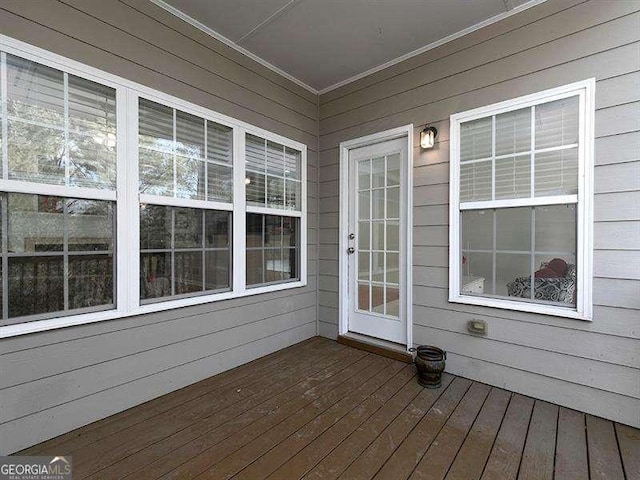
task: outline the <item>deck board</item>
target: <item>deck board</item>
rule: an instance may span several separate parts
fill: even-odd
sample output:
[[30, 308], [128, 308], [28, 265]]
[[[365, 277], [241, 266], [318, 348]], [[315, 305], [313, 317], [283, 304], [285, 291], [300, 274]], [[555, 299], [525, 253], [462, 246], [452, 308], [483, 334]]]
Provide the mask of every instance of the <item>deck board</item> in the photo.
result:
[[559, 411], [555, 467], [555, 475], [554, 480], [579, 480], [589, 478], [587, 449], [585, 416], [583, 413], [561, 407]]
[[417, 385], [414, 366], [316, 337], [265, 357], [19, 452], [25, 455], [73, 455], [74, 479], [187, 479], [282, 480], [307, 479], [384, 480], [429, 479], [450, 480], [583, 479], [640, 480], [640, 430], [445, 373], [441, 389], [429, 390]]
[[442, 429], [418, 464], [410, 477], [410, 480], [443, 480], [447, 473], [468, 433], [477, 417], [479, 412], [488, 396], [491, 387], [480, 383], [474, 382], [461, 401], [449, 418]]
[[620, 480], [625, 479], [613, 423], [603, 419], [587, 415], [586, 417], [587, 431], [587, 439], [589, 459], [590, 475], [591, 480]]
[[504, 418], [483, 473], [481, 480], [515, 480], [517, 476], [525, 443], [534, 403], [534, 399], [515, 394], [512, 398]]
[[627, 479], [632, 480], [640, 480], [640, 431], [625, 425], [616, 424], [615, 427], [625, 474]]
[[553, 480], [554, 456], [556, 441], [558, 410], [558, 406], [545, 402], [537, 400], [534, 406], [528, 433], [522, 458], [518, 480]]
[[501, 389], [493, 388], [490, 393], [468, 435], [450, 468], [445, 480], [478, 480], [481, 476], [503, 419], [511, 397], [510, 393]]

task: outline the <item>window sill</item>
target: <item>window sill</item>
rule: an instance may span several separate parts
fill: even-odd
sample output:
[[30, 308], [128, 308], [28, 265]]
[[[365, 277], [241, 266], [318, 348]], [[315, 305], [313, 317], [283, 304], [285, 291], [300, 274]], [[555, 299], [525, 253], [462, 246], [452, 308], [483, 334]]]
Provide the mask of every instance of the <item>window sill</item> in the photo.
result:
[[280, 284], [275, 284], [247, 289], [241, 292], [229, 292], [178, 299], [142, 305], [129, 311], [111, 310], [81, 314], [14, 324], [0, 327], [0, 339], [73, 326], [81, 325], [116, 319], [124, 318], [162, 311], [232, 299], [241, 298], [261, 294], [303, 287], [307, 285], [306, 281], [297, 281]]
[[449, 296], [449, 303], [456, 303], [504, 309], [508, 310], [545, 315], [568, 318], [586, 321], [592, 321], [592, 317], [581, 312], [575, 309], [538, 304], [482, 297], [477, 297], [466, 295], [453, 294]]

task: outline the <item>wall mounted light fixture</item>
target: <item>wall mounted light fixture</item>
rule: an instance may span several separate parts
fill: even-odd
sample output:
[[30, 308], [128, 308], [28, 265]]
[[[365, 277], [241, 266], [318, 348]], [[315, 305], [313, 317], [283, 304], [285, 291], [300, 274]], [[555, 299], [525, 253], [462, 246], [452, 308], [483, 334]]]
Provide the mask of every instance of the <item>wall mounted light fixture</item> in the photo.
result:
[[420, 137], [420, 144], [423, 149], [432, 148], [434, 145], [437, 134], [437, 128], [430, 126], [426, 126], [422, 131]]

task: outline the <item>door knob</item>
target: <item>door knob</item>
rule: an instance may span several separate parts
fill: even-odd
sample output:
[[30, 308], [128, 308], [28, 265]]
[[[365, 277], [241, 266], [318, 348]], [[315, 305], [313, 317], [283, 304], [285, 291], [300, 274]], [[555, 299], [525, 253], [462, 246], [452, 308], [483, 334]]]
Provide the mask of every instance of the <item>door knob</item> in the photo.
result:
[[350, 247], [347, 249], [347, 253], [349, 254], [353, 254], [355, 252], [355, 248], [354, 247]]
[[354, 233], [350, 233], [348, 237], [351, 240], [355, 239], [355, 235]]

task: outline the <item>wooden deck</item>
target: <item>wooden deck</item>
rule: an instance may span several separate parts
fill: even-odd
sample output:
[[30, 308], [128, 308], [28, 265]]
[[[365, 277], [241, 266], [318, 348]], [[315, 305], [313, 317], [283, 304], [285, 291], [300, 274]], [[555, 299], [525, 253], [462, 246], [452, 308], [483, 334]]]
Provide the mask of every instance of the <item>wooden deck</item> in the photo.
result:
[[640, 431], [632, 428], [459, 377], [446, 375], [441, 389], [431, 390], [418, 387], [413, 366], [317, 337], [22, 451], [26, 454], [73, 455], [74, 479], [261, 479], [464, 479], [640, 480]]

